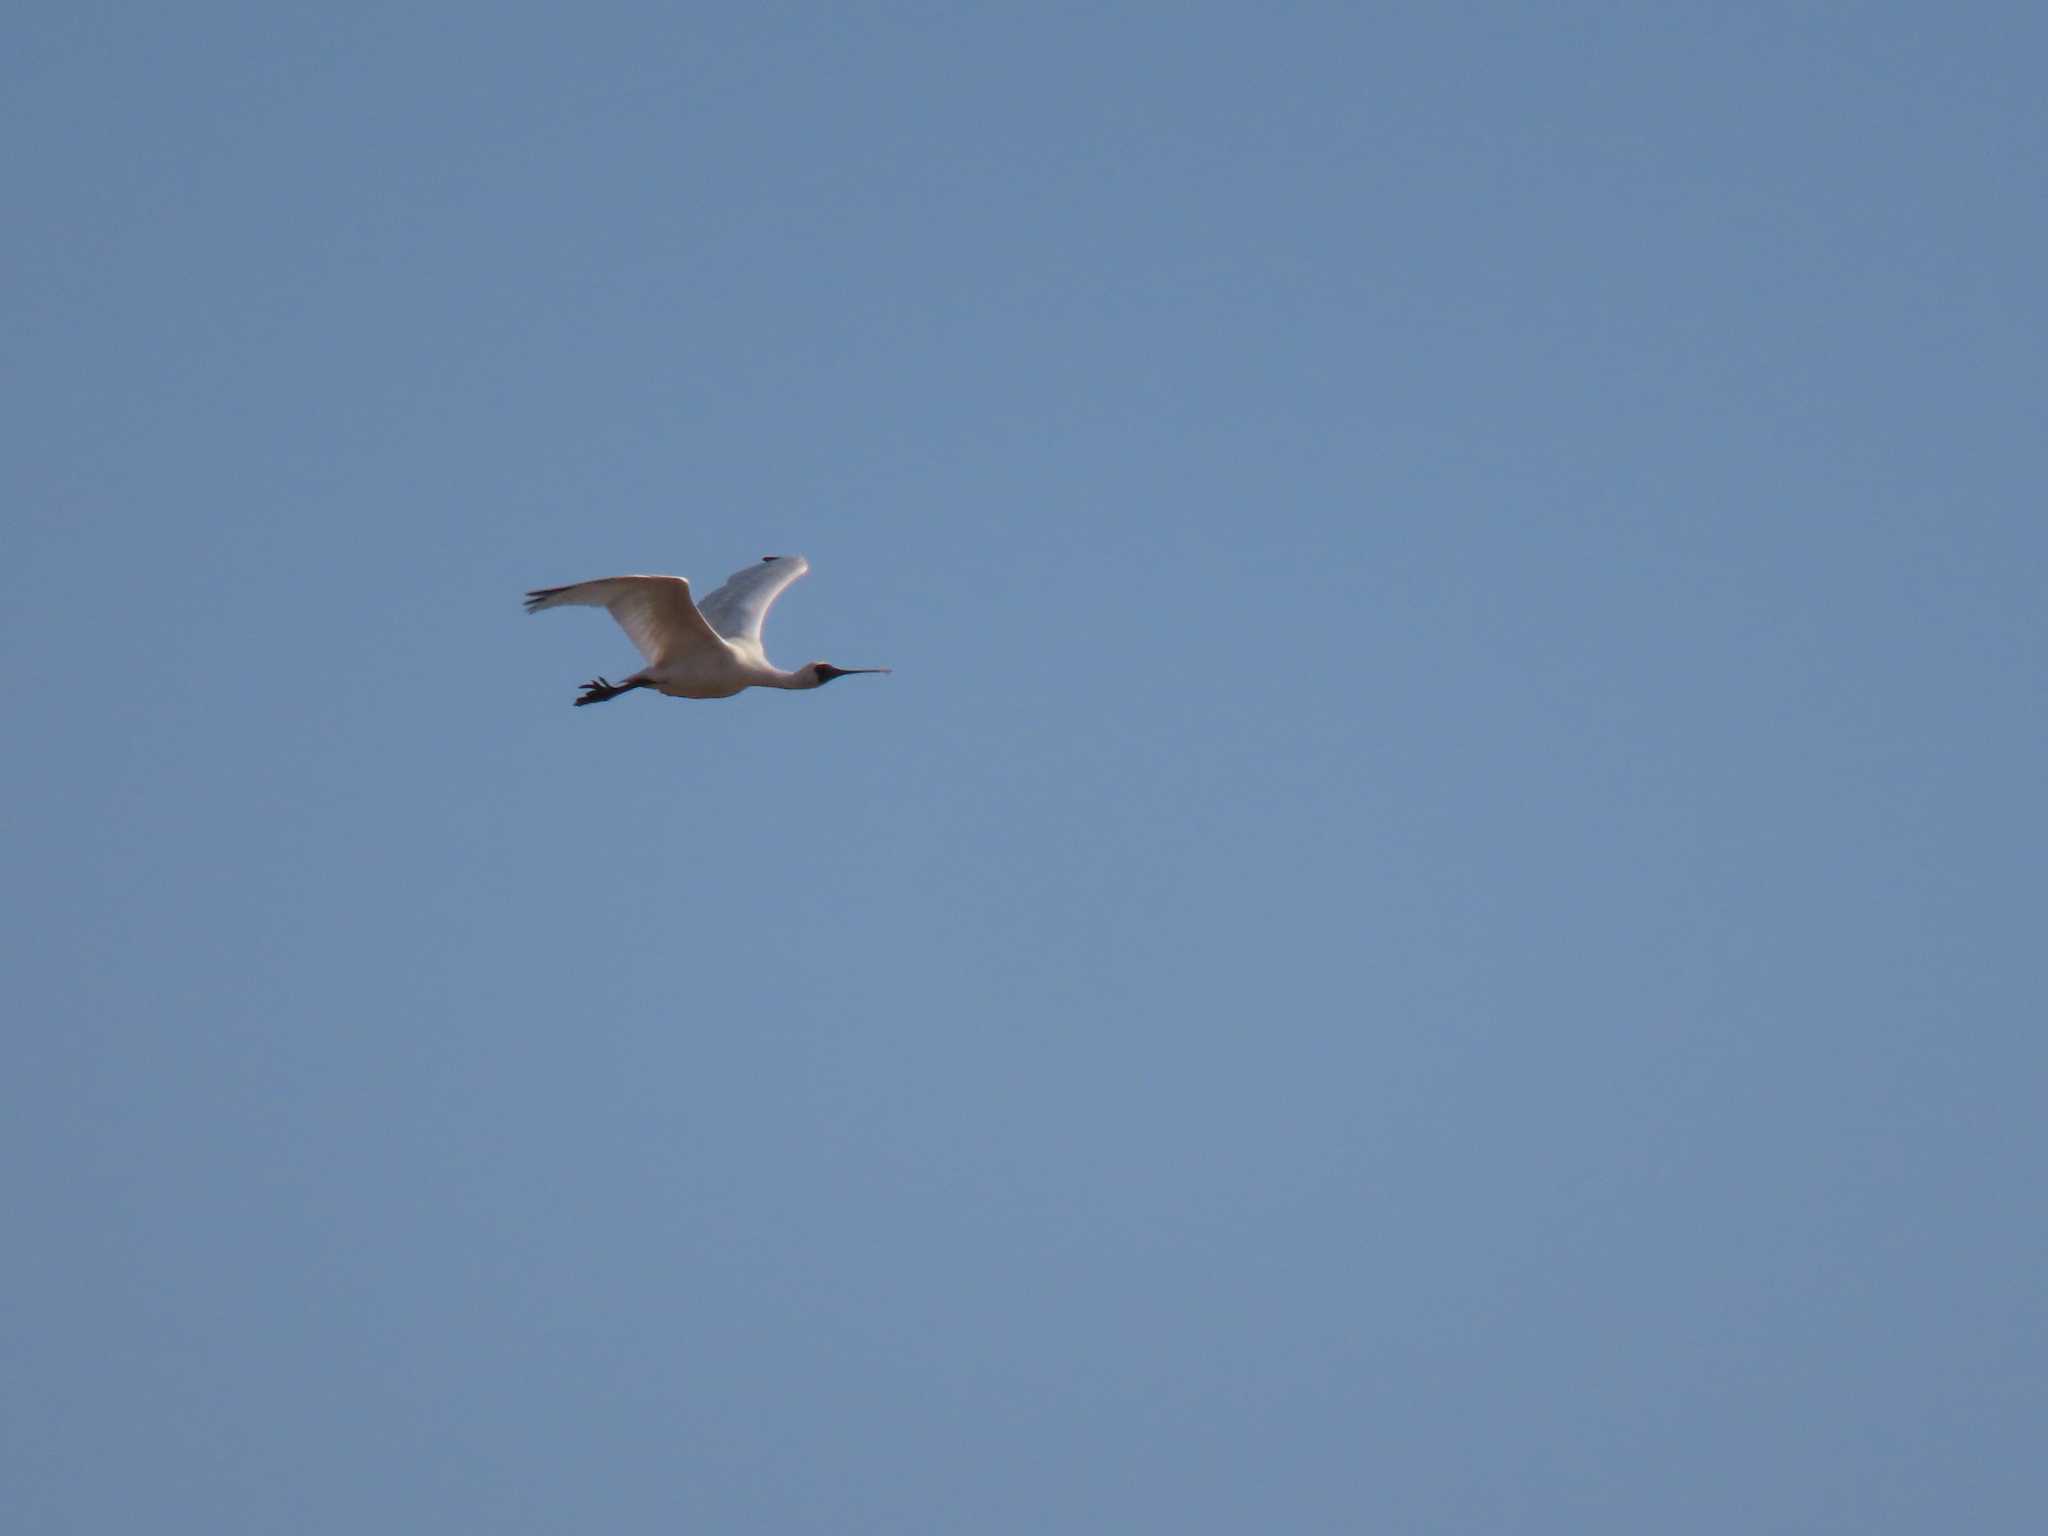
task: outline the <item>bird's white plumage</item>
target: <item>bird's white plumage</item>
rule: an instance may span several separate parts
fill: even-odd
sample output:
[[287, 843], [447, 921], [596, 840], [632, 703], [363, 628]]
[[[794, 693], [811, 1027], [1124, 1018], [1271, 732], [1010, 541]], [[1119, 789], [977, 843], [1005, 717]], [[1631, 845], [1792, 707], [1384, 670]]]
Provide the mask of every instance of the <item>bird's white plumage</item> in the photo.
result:
[[707, 646], [720, 647], [721, 639], [692, 600], [687, 579], [673, 576], [631, 575], [589, 581], [550, 591], [529, 603], [530, 612], [568, 604], [606, 607], [650, 666], [661, 666]]
[[729, 642], [747, 643], [759, 649], [764, 621], [770, 608], [785, 589], [809, 571], [808, 563], [801, 555], [768, 557], [733, 574], [715, 591], [698, 603], [700, 612], [714, 630]]
[[601, 702], [636, 688], [650, 688], [670, 697], [705, 699], [729, 697], [750, 687], [812, 689], [851, 672], [887, 672], [886, 668], [838, 668], [819, 661], [789, 672], [768, 663], [760, 638], [766, 614], [782, 591], [809, 570], [801, 555], [769, 556], [735, 573], [700, 605], [692, 600], [688, 581], [674, 576], [628, 575], [529, 591], [525, 605], [529, 612], [574, 605], [605, 607], [637, 646], [648, 665], [617, 686], [600, 677], [587, 684], [578, 704]]

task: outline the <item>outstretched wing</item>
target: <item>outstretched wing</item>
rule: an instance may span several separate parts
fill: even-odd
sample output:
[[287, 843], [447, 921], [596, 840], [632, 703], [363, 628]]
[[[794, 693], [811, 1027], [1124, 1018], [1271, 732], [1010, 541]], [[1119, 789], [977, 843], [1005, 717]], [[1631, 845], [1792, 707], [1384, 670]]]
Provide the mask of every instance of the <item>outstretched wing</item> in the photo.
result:
[[606, 607], [651, 667], [707, 646], [722, 648], [723, 643], [692, 600], [687, 579], [672, 576], [630, 575], [529, 592], [524, 603], [529, 613], [560, 606], [577, 605]]
[[700, 610], [713, 629], [727, 640], [760, 645], [763, 624], [769, 610], [781, 593], [810, 569], [802, 555], [770, 556], [733, 574], [722, 586], [703, 600]]

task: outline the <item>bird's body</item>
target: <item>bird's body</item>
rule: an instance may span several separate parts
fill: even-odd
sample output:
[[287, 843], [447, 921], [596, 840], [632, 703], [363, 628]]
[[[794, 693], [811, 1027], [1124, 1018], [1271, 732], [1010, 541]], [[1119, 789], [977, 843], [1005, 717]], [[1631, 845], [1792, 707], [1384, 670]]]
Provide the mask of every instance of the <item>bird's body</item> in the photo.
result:
[[569, 605], [606, 607], [642, 654], [647, 666], [616, 686], [599, 677], [586, 685], [577, 705], [601, 702], [633, 689], [646, 688], [675, 698], [724, 699], [753, 686], [805, 691], [852, 672], [886, 672], [888, 668], [840, 668], [818, 661], [788, 672], [767, 661], [760, 636], [767, 612], [782, 591], [808, 571], [808, 563], [800, 556], [769, 556], [740, 570], [700, 603], [693, 601], [688, 580], [674, 576], [626, 575], [528, 592], [525, 605], [528, 612]]

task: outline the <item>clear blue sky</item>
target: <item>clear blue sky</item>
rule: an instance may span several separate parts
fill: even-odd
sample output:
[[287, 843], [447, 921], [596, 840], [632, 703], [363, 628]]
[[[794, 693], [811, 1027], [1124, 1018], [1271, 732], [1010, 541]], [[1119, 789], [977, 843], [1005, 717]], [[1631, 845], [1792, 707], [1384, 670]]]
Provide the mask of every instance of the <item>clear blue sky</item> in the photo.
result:
[[[5, 814], [0, 1487], [19, 1532], [1854, 1532], [2035, 1532], [2048, 1497], [2043, 982], [2048, 214], [2038, 6], [1488, 3], [1464, 5], [30, 6], [1, 55]], [[816, 693], [570, 708], [578, 682], [634, 663], [602, 614], [521, 615], [523, 589], [636, 569], [717, 579], [775, 550], [813, 562], [768, 626], [773, 657], [896, 667]]]

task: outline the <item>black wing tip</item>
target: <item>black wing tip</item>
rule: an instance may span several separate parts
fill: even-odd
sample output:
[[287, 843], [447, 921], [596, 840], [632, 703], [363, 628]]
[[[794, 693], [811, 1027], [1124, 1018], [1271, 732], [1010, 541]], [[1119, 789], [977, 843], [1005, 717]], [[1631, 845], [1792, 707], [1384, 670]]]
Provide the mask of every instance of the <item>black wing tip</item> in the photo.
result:
[[771, 563], [785, 557], [774, 555], [765, 555], [761, 558], [763, 563]]
[[547, 599], [566, 589], [558, 587], [546, 589], [535, 589], [528, 592], [523, 601], [523, 607], [528, 614], [536, 612]]

